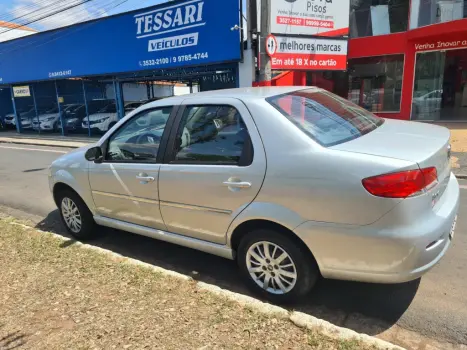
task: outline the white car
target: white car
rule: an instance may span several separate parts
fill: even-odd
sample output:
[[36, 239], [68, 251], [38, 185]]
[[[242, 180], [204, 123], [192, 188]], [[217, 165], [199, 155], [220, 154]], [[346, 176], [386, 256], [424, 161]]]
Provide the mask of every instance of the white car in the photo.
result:
[[15, 121], [15, 114], [13, 113], [8, 113], [10, 114], [6, 114], [4, 118], [4, 121], [6, 125], [12, 125], [12, 126], [16, 124]]
[[420, 96], [413, 98], [413, 111], [415, 115], [432, 113], [438, 111], [441, 107], [443, 90], [434, 90]]
[[100, 132], [106, 132], [115, 125], [118, 121], [118, 117], [116, 105], [115, 103], [111, 103], [99, 110], [97, 113], [89, 115], [89, 117], [84, 119], [82, 125], [83, 130], [89, 127], [93, 130]]
[[[37, 130], [39, 129], [43, 131], [59, 131], [60, 129], [59, 123], [60, 119], [60, 114], [58, 108], [54, 107], [54, 108], [50, 109], [33, 120], [33, 129]], [[62, 106], [62, 112], [66, 114], [67, 110], [73, 109], [81, 105], [77, 104], [71, 104]]]
[[42, 114], [41, 114], [36, 118], [34, 118], [32, 125], [33, 129], [36, 130], [58, 130], [58, 120], [59, 118], [58, 107], [54, 107], [52, 108], [47, 110]]
[[[17, 126], [16, 125], [15, 114], [13, 113], [9, 113], [5, 115], [4, 119], [5, 125]], [[24, 115], [28, 115], [31, 113], [35, 112], [35, 111], [34, 107], [31, 107], [31, 108], [23, 110], [18, 110], [18, 113], [21, 115], [26, 114]]]
[[[117, 108], [115, 103], [111, 103], [100, 110], [97, 113], [89, 115], [89, 120], [90, 128], [96, 131], [101, 132], [105, 132], [112, 128], [119, 120], [118, 115]], [[126, 115], [135, 109], [146, 103], [147, 102], [130, 102], [125, 105], [125, 115]], [[82, 124], [82, 128], [88, 129], [88, 121], [85, 117]]]

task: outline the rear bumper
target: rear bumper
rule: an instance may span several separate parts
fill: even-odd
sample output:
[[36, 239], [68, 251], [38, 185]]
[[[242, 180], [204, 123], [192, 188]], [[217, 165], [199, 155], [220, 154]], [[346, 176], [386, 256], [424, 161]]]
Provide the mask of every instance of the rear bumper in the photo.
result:
[[314, 255], [320, 268], [323, 277], [364, 282], [387, 283], [401, 283], [419, 278], [439, 262], [449, 248], [451, 243], [450, 232], [456, 217], [459, 205], [459, 186], [455, 176], [451, 174], [447, 188], [432, 210], [425, 210], [424, 216], [417, 216], [411, 213], [411, 199], [406, 199], [397, 207], [373, 224], [362, 226], [307, 222], [301, 225], [294, 230], [310, 249]]

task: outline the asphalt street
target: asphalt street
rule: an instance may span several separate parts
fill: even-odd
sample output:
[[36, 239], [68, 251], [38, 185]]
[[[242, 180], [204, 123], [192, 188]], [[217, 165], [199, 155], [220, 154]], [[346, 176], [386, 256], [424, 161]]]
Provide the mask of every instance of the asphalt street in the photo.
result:
[[[343, 326], [372, 335], [380, 334], [396, 326], [436, 339], [459, 344], [467, 344], [467, 253], [467, 201], [467, 181], [461, 181], [461, 203], [454, 241], [448, 253], [438, 265], [420, 280], [398, 285], [382, 285], [326, 280], [321, 280], [306, 302], [293, 308]], [[42, 228], [65, 234], [60, 222], [57, 210], [49, 192], [47, 180], [47, 167], [55, 159], [70, 150], [62, 148], [0, 144], [0, 205], [7, 211], [11, 208], [19, 210], [14, 212], [26, 216]], [[103, 228], [100, 237], [93, 244], [142, 261], [190, 275], [194, 278], [234, 291], [248, 294], [239, 277], [235, 263], [213, 256], [185, 248], [119, 231]]]

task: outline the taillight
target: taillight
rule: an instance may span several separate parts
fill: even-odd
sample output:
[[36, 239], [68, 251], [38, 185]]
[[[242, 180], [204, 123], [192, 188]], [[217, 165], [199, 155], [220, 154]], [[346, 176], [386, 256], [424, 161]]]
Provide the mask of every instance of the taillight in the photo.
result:
[[391, 173], [372, 177], [362, 180], [362, 184], [368, 192], [376, 196], [390, 198], [404, 198], [418, 194], [437, 181], [437, 171], [435, 167], [430, 167], [422, 169], [403, 171], [404, 172]]

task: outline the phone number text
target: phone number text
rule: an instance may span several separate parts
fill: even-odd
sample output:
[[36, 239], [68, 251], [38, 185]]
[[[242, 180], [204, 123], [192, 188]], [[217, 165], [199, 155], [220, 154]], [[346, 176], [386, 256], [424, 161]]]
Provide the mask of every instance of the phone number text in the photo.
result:
[[208, 52], [202, 52], [204, 53], [199, 53], [184, 55], [165, 57], [147, 60], [142, 60], [138, 62], [141, 67], [153, 66], [164, 65], [168, 64], [173, 63], [187, 62], [200, 60], [209, 58]]

